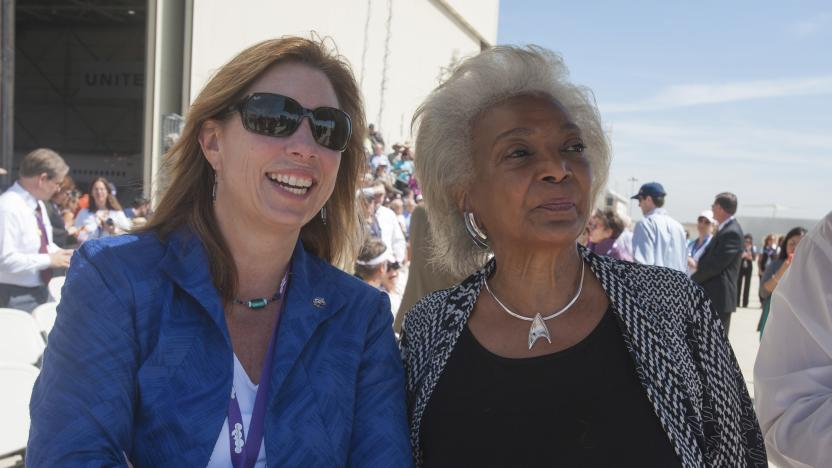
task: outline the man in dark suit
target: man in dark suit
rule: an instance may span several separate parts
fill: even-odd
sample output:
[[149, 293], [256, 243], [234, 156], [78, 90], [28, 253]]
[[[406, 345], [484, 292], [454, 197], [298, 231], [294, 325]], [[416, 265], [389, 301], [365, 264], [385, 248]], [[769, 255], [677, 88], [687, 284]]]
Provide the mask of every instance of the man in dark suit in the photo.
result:
[[718, 223], [717, 232], [709, 244], [698, 263], [696, 272], [690, 277], [702, 286], [706, 294], [710, 299], [716, 312], [723, 324], [727, 336], [730, 324], [731, 315], [737, 308], [737, 282], [743, 250], [743, 232], [741, 227], [734, 217], [737, 209], [737, 197], [732, 193], [724, 192], [717, 195], [712, 206], [714, 217]]

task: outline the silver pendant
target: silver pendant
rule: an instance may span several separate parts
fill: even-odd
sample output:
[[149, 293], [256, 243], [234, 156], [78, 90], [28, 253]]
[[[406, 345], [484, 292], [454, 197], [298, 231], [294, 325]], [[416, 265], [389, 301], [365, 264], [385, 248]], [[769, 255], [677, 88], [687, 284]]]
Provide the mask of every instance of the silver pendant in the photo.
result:
[[549, 331], [542, 316], [538, 313], [533, 320], [529, 331], [528, 340], [529, 350], [531, 350], [536, 341], [541, 338], [545, 338], [551, 345], [551, 339]]

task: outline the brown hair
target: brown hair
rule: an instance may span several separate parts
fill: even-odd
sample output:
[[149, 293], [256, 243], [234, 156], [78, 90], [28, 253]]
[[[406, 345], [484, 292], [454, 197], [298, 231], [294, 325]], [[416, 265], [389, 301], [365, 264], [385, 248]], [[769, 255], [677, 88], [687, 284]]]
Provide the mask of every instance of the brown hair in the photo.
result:
[[66, 175], [63, 180], [60, 186], [60, 191], [65, 192], [73, 191], [77, 188], [75, 183], [72, 177], [68, 175]]
[[625, 227], [625, 224], [623, 220], [616, 212], [611, 209], [600, 210], [600, 209], [595, 212], [594, 216], [604, 225], [604, 228], [612, 230], [611, 239], [617, 239], [623, 231]]
[[105, 177], [97, 177], [89, 184], [89, 205], [88, 210], [93, 213], [99, 209], [95, 203], [94, 197], [92, 196], [93, 188], [97, 182], [102, 182], [107, 190], [106, 209], [113, 210], [121, 210], [123, 209], [117, 198], [113, 195], [110, 182]]
[[728, 192], [724, 192], [719, 194], [715, 198], [715, 203], [721, 207], [730, 215], [735, 215], [737, 211], [738, 201], [736, 195], [732, 193]]
[[343, 151], [333, 193], [325, 205], [328, 214], [325, 225], [317, 215], [301, 229], [300, 237], [305, 248], [315, 255], [341, 268], [352, 266], [361, 237], [361, 228], [355, 198], [359, 177], [363, 174], [365, 165], [363, 142], [367, 127], [359, 90], [348, 63], [323, 41], [294, 37], [283, 37], [262, 42], [246, 49], [217, 71], [191, 105], [181, 137], [165, 155], [164, 168], [175, 183], [165, 189], [152, 219], [141, 231], [154, 231], [162, 240], [184, 225], [191, 229], [202, 241], [207, 252], [214, 284], [223, 300], [230, 303], [236, 293], [238, 276], [230, 251], [219, 230], [213, 207], [212, 192], [214, 177], [213, 169], [204, 156], [198, 140], [200, 130], [205, 120], [221, 118], [229, 107], [244, 97], [249, 86], [274, 65], [288, 63], [305, 64], [324, 73], [334, 88], [341, 109], [351, 116], [352, 132], [347, 148]]
[[[367, 262], [375, 258], [384, 253], [387, 248], [383, 241], [379, 239], [370, 237], [366, 239], [362, 247], [358, 256], [359, 261]], [[383, 264], [373, 265], [365, 265], [355, 264], [355, 274], [365, 280], [369, 280], [381, 270]]]

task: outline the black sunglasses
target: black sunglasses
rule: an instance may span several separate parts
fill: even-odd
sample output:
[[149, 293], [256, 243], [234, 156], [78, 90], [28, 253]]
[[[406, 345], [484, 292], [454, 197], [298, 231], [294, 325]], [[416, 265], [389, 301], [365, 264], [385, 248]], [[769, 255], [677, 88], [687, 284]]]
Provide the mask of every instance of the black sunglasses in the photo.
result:
[[254, 93], [243, 98], [240, 102], [229, 107], [229, 112], [240, 111], [244, 128], [253, 133], [275, 137], [287, 137], [293, 134], [300, 126], [304, 117], [308, 117], [310, 121], [313, 137], [317, 143], [326, 148], [341, 152], [347, 147], [351, 134], [351, 118], [342, 110], [330, 107], [319, 107], [311, 110], [303, 107], [293, 99], [282, 95], [269, 93]]

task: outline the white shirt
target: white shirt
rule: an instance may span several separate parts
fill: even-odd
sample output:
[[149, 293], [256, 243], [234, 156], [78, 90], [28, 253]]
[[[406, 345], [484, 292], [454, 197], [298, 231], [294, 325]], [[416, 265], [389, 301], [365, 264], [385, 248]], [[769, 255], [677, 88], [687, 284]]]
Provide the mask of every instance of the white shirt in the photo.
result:
[[[251, 418], [258, 386], [251, 381], [235, 354], [234, 355], [233, 389], [236, 393], [236, 398], [238, 402], [243, 422], [244, 434], [248, 437]], [[226, 417], [206, 468], [227, 468], [232, 466], [230, 448], [228, 428], [228, 418]], [[255, 467], [264, 468], [266, 465], [265, 442], [261, 441], [260, 449]]]
[[78, 240], [82, 242], [89, 239], [94, 239], [112, 236], [108, 231], [100, 227], [99, 220], [112, 219], [116, 227], [124, 232], [132, 227], [132, 223], [122, 210], [99, 210], [94, 212], [86, 208], [80, 211], [75, 220], [75, 227], [80, 229], [78, 233]]
[[687, 243], [684, 229], [679, 222], [670, 217], [663, 208], [656, 208], [645, 215], [645, 218], [638, 222], [634, 230], [632, 242], [633, 246], [633, 257], [636, 262], [648, 265], [664, 266], [683, 272], [687, 272]]
[[723, 222], [719, 224], [718, 225], [717, 230], [718, 232], [722, 230], [725, 227], [732, 221], [735, 219], [735, 216], [731, 216]]
[[379, 206], [375, 212], [375, 216], [381, 231], [381, 239], [392, 253], [396, 260], [401, 263], [406, 259], [407, 249], [407, 242], [396, 214], [391, 209], [384, 206]]
[[832, 467], [832, 211], [799, 244], [792, 263], [773, 292], [770, 310], [754, 369], [755, 406], [764, 436], [769, 459], [779, 467]]
[[52, 227], [43, 202], [38, 200], [16, 182], [0, 196], [0, 283], [28, 287], [34, 287], [42, 284], [38, 273], [50, 266], [50, 258], [48, 253], [39, 253], [41, 242], [41, 233], [35, 213], [36, 207], [40, 206], [48, 241], [47, 249], [49, 253], [61, 250], [52, 241]]
[[616, 240], [615, 244], [619, 247], [623, 249], [631, 257], [633, 257], [633, 232], [628, 229], [624, 229]]

